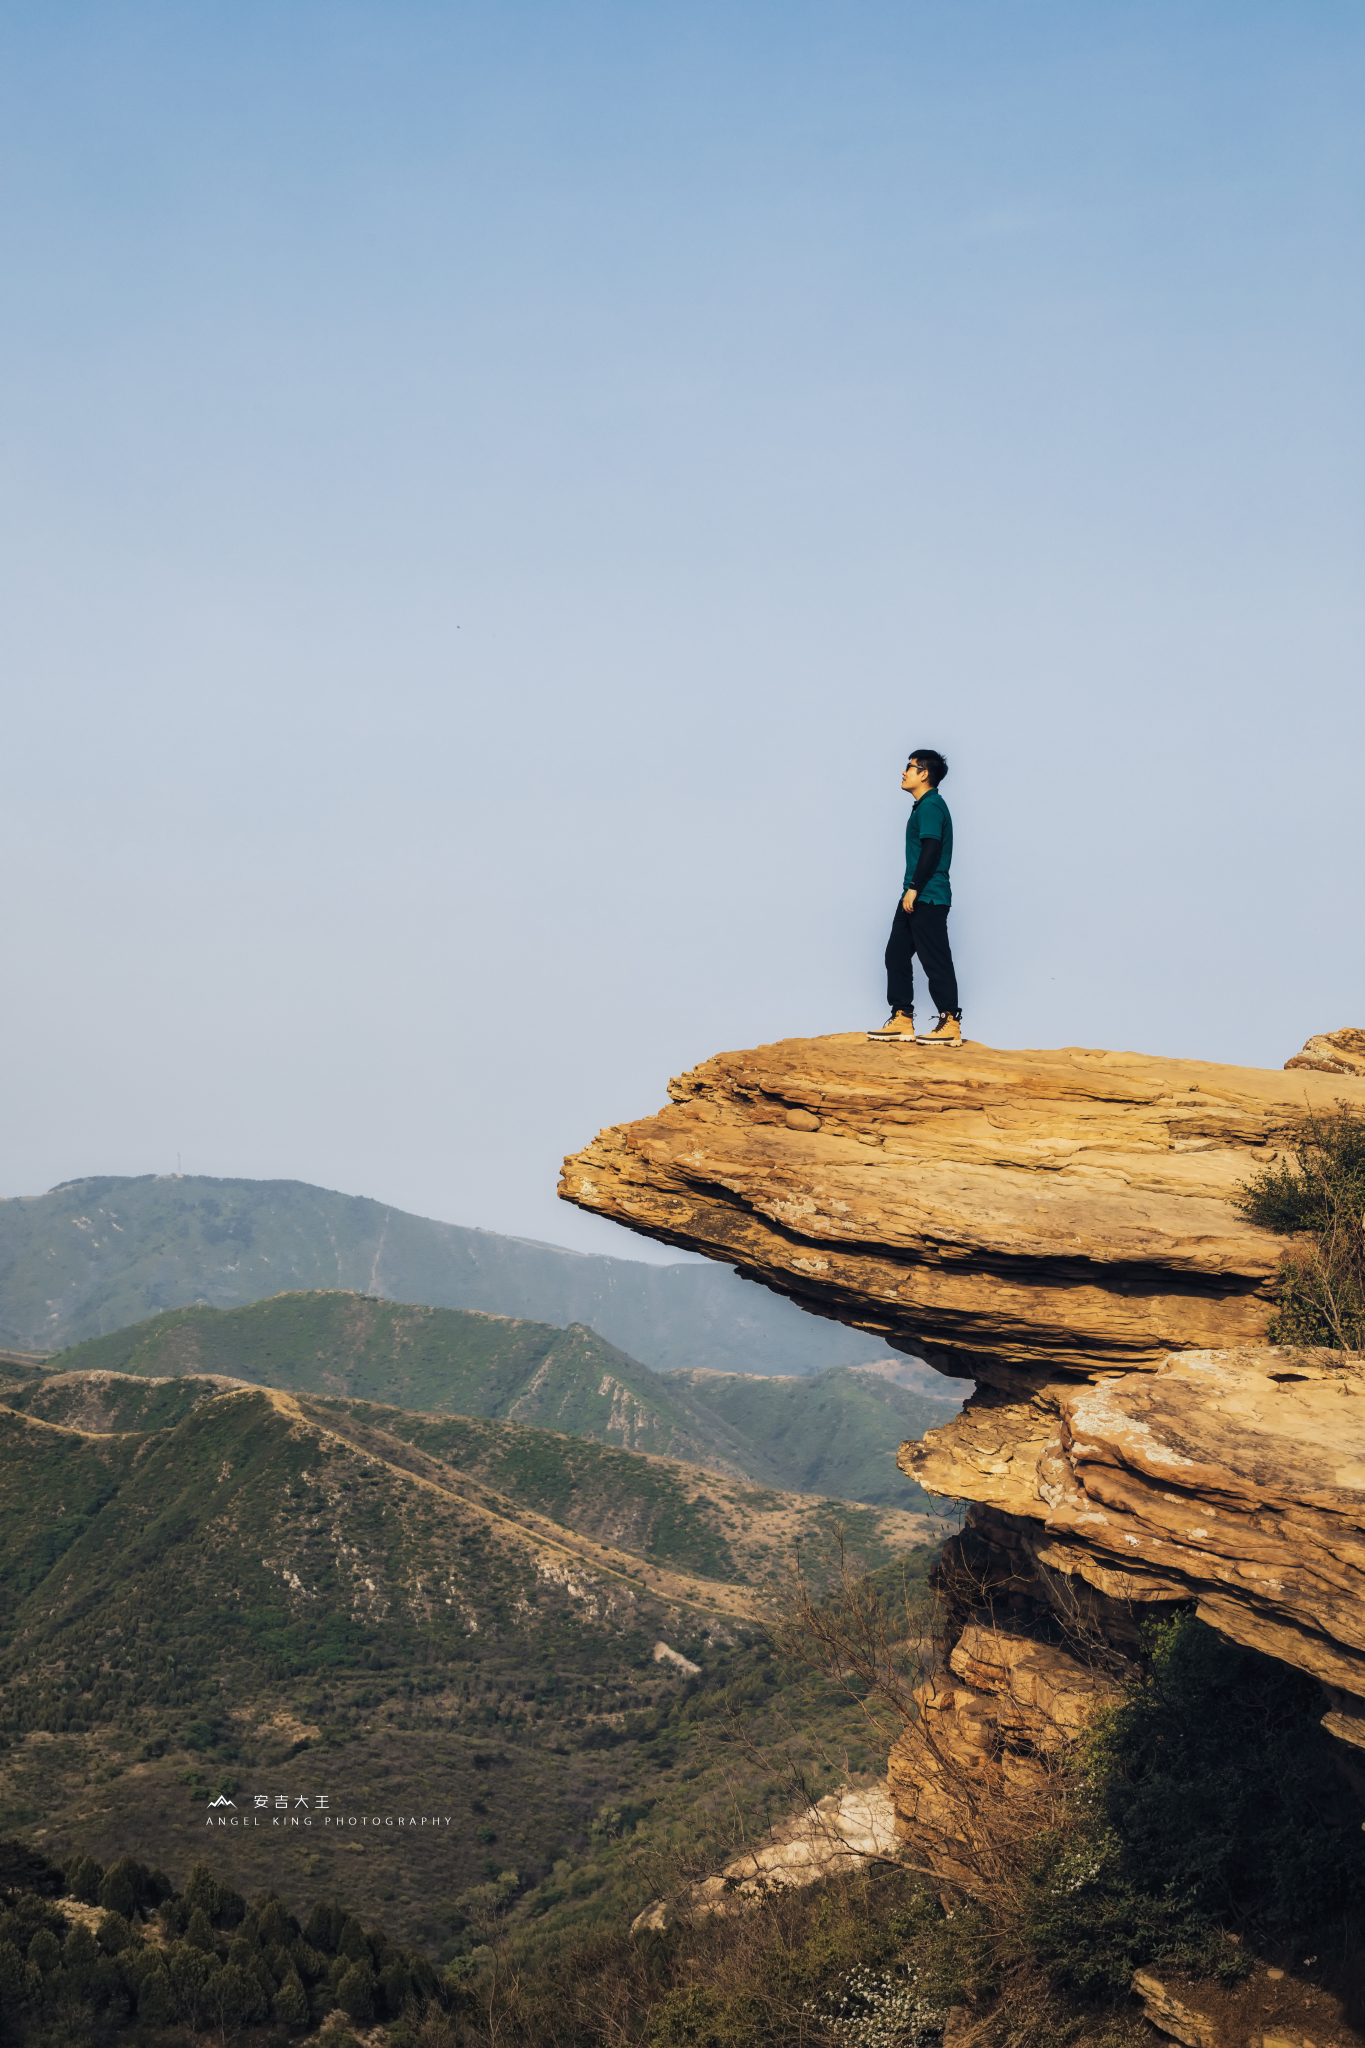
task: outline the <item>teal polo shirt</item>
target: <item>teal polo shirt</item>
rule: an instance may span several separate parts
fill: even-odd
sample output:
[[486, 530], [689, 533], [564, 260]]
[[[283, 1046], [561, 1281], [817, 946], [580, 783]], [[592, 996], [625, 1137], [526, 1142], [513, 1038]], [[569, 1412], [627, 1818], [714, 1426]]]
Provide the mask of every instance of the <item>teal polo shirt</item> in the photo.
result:
[[906, 827], [906, 863], [902, 894], [910, 889], [919, 860], [922, 839], [938, 839], [941, 843], [940, 859], [933, 874], [919, 891], [916, 902], [946, 906], [951, 905], [950, 869], [952, 850], [952, 822], [948, 808], [937, 789], [931, 789], [915, 802]]

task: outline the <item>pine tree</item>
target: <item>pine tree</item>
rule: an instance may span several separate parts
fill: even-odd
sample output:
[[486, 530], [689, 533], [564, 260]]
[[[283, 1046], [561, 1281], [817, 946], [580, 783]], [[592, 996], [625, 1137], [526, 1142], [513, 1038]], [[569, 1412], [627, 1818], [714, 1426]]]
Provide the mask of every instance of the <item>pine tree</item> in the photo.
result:
[[292, 1968], [276, 1992], [272, 2006], [274, 2017], [287, 2027], [305, 2028], [310, 2022], [310, 2013], [307, 1995], [297, 1971]]

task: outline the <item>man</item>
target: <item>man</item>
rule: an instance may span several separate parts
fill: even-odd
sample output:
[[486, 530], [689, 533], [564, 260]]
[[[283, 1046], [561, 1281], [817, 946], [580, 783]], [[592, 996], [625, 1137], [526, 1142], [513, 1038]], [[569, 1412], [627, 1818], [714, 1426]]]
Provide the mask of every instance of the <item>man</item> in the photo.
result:
[[[957, 985], [947, 931], [951, 892], [949, 876], [952, 852], [952, 821], [938, 788], [948, 771], [946, 759], [934, 749], [918, 749], [910, 755], [900, 786], [915, 799], [906, 832], [906, 861], [902, 897], [897, 906], [885, 954], [890, 1017], [883, 1027], [868, 1034], [872, 1039], [956, 1045], [963, 1041]], [[915, 1030], [913, 959], [918, 953], [939, 1018], [933, 1030]]]

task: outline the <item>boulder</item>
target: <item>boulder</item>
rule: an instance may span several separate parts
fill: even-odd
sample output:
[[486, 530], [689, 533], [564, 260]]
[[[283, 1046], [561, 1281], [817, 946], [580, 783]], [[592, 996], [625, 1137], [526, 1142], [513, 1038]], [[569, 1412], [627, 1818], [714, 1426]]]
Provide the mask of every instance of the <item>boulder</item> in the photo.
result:
[[[1133, 1977], [1132, 1990], [1142, 1999], [1146, 2016], [1158, 2030], [1189, 2048], [1218, 2048], [1219, 2032], [1215, 2019], [1200, 2011], [1169, 1984], [1150, 1971], [1138, 1970]], [[1301, 2048], [1297, 2040], [1292, 2048]]]

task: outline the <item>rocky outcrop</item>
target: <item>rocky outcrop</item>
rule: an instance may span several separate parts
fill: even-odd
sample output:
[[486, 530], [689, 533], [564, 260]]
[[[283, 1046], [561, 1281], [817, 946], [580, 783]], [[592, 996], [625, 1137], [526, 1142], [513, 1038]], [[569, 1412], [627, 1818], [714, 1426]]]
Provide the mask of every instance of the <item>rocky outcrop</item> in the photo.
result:
[[972, 1892], [983, 1878], [982, 1859], [998, 1847], [1012, 1807], [1026, 1826], [1036, 1823], [1039, 1800], [1045, 1797], [1051, 1760], [1079, 1733], [1096, 1707], [1114, 1695], [1103, 1674], [1051, 1644], [999, 1628], [968, 1624], [951, 1653], [948, 1672], [927, 1679], [913, 1692], [917, 1711], [889, 1755], [888, 1780], [900, 1836], [939, 1878]]
[[670, 1104], [654, 1116], [606, 1130], [564, 1165], [563, 1197], [647, 1235], [712, 1256], [813, 1310], [878, 1335], [951, 1371], [1020, 1391], [1064, 1375], [1155, 1368], [1173, 1351], [1256, 1344], [1265, 1332], [1280, 1245], [1231, 1206], [1240, 1184], [1267, 1162], [1287, 1155], [1304, 1108], [1327, 1113], [1341, 1095], [1365, 1105], [1365, 1077], [1308, 1067], [1276, 1072], [1078, 1048], [1010, 1053], [970, 1043], [957, 1050], [880, 1044], [853, 1033], [719, 1055], [669, 1084]]
[[606, 1131], [565, 1166], [564, 1196], [646, 1234], [732, 1262], [742, 1274], [979, 1383], [961, 1416], [900, 1451], [900, 1468], [930, 1492], [971, 1507], [947, 1565], [960, 1635], [944, 1670], [925, 1680], [889, 1763], [899, 1832], [941, 1878], [969, 1889], [1012, 1801], [1034, 1823], [1055, 1757], [1108, 1693], [1152, 1608], [1183, 1603], [1230, 1639], [1312, 1674], [1324, 1686], [1324, 1723], [1341, 1741], [1348, 1776], [1365, 1787], [1365, 1359], [1279, 1350], [1264, 1342], [1283, 1242], [1243, 1219], [1235, 1197], [1259, 1167], [1291, 1157], [1304, 1113], [1331, 1115], [1340, 1101], [1365, 1109], [1365, 1031], [1315, 1037], [1282, 1072], [1080, 1049], [1017, 1053], [872, 1044], [862, 1035], [785, 1043], [714, 1058], [670, 1085], [671, 1104], [656, 1116]]
[[1010, 1562], [1010, 1570], [1065, 1618], [1101, 1601], [1117, 1612], [1104, 1631], [1112, 1638], [1121, 1616], [1164, 1602], [1195, 1602], [1199, 1615], [1227, 1637], [1313, 1674], [1338, 1695], [1328, 1726], [1365, 1747], [1365, 1360], [1260, 1348], [1172, 1354], [1157, 1371], [1116, 1375], [1089, 1386], [1056, 1381], [1022, 1401], [987, 1389], [953, 1423], [901, 1448], [900, 1466], [929, 1491], [978, 1504], [973, 1526]]
[[[1084, 1722], [1137, 1642], [1141, 1620], [1163, 1605], [1184, 1604], [1229, 1639], [1311, 1674], [1323, 1686], [1323, 1724], [1339, 1741], [1344, 1776], [1365, 1791], [1365, 1357], [1254, 1347], [1169, 1355], [1157, 1370], [1108, 1375], [1086, 1385], [1058, 1378], [1027, 1395], [980, 1389], [955, 1421], [900, 1449], [899, 1464], [929, 1491], [972, 1504], [947, 1573], [957, 1608], [991, 1615], [989, 1630], [969, 1622], [950, 1658], [950, 1677], [919, 1689], [919, 1714], [891, 1755], [889, 1777], [901, 1832], [943, 1878], [971, 1890], [975, 1877], [972, 1817], [985, 1800], [995, 1834], [1001, 1810], [1044, 1792], [1048, 1757]], [[1051, 1629], [1071, 1647], [1062, 1650], [1035, 1639]]]
[[728, 1864], [721, 1873], [693, 1884], [678, 1900], [653, 1900], [633, 1921], [631, 1933], [665, 1929], [681, 1920], [692, 1921], [739, 1909], [776, 1890], [798, 1889], [836, 1873], [858, 1870], [875, 1861], [895, 1859], [900, 1849], [892, 1800], [881, 1786], [866, 1786], [833, 1793], [794, 1815]]
[[1365, 1077], [1365, 1030], [1345, 1028], [1335, 1032], [1316, 1035], [1308, 1039], [1301, 1053], [1286, 1062], [1286, 1070], [1303, 1069], [1329, 1074]]

